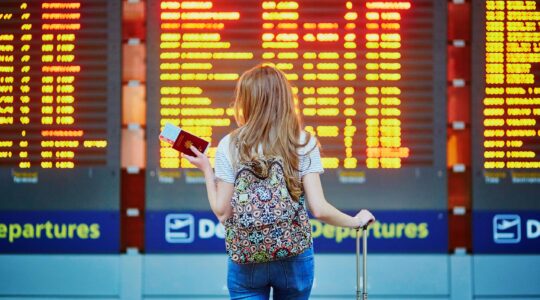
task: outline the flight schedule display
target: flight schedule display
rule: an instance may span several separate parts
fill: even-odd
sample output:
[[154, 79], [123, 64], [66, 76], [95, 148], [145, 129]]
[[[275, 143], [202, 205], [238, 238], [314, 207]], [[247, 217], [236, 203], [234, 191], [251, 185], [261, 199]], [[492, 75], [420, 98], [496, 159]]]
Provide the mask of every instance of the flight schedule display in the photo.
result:
[[536, 1], [487, 1], [476, 3], [474, 8], [473, 49], [473, 115], [474, 193], [474, 206], [478, 209], [539, 209], [540, 177], [540, 13], [540, 4]]
[[120, 4], [105, 0], [69, 1], [45, 1], [3, 0], [0, 4], [0, 188], [2, 192], [0, 209], [14, 210], [115, 209], [119, 208], [119, 167], [120, 89], [119, 57], [120, 33]]
[[330, 201], [343, 210], [364, 207], [380, 209], [446, 209], [445, 123], [446, 51], [446, 4], [431, 0], [399, 1], [307, 1], [168, 1], [150, 0], [148, 4], [147, 26], [148, 90], [147, 210], [208, 209], [202, 174], [176, 151], [158, 140], [159, 132], [166, 123], [172, 123], [209, 141], [211, 145], [207, 153], [213, 162], [218, 141], [236, 127], [232, 107], [235, 84], [244, 71], [260, 63], [272, 64], [285, 72], [297, 97], [298, 110], [304, 121], [305, 130], [315, 136], [321, 144], [322, 161], [325, 171], [322, 178], [325, 191]]

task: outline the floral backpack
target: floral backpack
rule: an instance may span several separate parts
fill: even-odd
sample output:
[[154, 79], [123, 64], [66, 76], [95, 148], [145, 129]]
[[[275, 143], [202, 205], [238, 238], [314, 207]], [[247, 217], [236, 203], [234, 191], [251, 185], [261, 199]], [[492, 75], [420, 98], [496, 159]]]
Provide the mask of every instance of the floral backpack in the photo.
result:
[[286, 185], [282, 160], [277, 158], [265, 160], [267, 173], [265, 177], [257, 172], [256, 164], [244, 164], [240, 166], [235, 179], [232, 200], [233, 215], [225, 222], [226, 234], [226, 249], [228, 254], [233, 261], [241, 264], [250, 263], [260, 263], [272, 261], [300, 254], [312, 245], [311, 232], [311, 227], [305, 206], [303, 196], [297, 201], [293, 200]]

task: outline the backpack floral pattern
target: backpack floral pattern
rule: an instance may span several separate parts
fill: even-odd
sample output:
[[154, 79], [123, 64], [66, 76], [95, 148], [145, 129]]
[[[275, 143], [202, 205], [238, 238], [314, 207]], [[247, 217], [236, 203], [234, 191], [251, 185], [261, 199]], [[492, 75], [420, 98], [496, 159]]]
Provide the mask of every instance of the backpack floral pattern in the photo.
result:
[[290, 195], [286, 185], [282, 163], [281, 159], [268, 159], [268, 176], [264, 177], [257, 174], [250, 165], [242, 165], [236, 175], [232, 199], [233, 215], [225, 222], [226, 234], [226, 249], [228, 254], [233, 261], [241, 264], [250, 263], [260, 263], [272, 261], [298, 255], [310, 247], [312, 243], [311, 234], [311, 228], [303, 195], [298, 201], [294, 201]]

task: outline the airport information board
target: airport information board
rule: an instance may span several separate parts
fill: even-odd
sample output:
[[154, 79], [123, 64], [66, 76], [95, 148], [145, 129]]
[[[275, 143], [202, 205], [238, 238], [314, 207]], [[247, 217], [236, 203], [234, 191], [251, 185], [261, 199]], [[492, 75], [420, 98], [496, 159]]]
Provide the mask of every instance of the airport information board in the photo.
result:
[[478, 253], [538, 253], [540, 249], [540, 157], [540, 58], [540, 4], [536, 1], [497, 1], [473, 1], [472, 77], [473, 191], [473, 252]]
[[446, 209], [445, 125], [446, 73], [446, 4], [431, 0], [401, 1], [167, 1], [148, 0], [147, 30], [148, 62], [148, 128], [147, 209], [208, 209], [202, 175], [174, 150], [159, 142], [158, 134], [164, 124], [170, 122], [210, 141], [212, 146], [208, 153], [211, 158], [220, 139], [236, 127], [231, 106], [235, 84], [242, 72], [260, 63], [271, 63], [284, 71], [294, 87], [306, 130], [315, 135], [322, 145], [323, 165], [326, 171], [321, 178], [330, 201], [343, 209], [366, 207], [381, 209]]
[[68, 1], [45, 1], [3, 0], [0, 4], [0, 188], [2, 192], [0, 210], [103, 210], [119, 208], [119, 189], [120, 87], [120, 3], [104, 0]]
[[474, 207], [478, 209], [540, 209], [540, 122], [540, 32], [540, 4], [535, 1], [487, 1], [475, 4], [473, 26], [473, 81], [472, 86], [473, 114], [474, 200]]

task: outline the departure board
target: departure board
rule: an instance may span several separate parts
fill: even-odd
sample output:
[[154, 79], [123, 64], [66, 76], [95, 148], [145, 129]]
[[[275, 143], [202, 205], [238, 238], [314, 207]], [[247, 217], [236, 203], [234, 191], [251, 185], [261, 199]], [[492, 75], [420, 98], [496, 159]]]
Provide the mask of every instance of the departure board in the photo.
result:
[[120, 75], [120, 2], [103, 0], [67, 1], [45, 1], [1, 0], [0, 5], [0, 188], [2, 192], [0, 209], [30, 210], [35, 209], [102, 209], [119, 208], [119, 183]]
[[540, 190], [540, 21], [540, 4], [536, 1], [484, 1], [475, 3], [473, 25], [473, 78], [472, 88], [473, 112], [474, 206], [479, 209], [525, 209], [540, 208], [539, 196]]
[[415, 208], [423, 209], [446, 208], [445, 123], [446, 51], [446, 3], [429, 0], [405, 1], [341, 1], [332, 0], [272, 1], [164, 1], [148, 0], [148, 77], [148, 134], [147, 209], [208, 209], [202, 175], [175, 151], [158, 140], [159, 131], [168, 121], [211, 142], [211, 147], [207, 153], [213, 159], [218, 141], [236, 127], [231, 106], [234, 99], [234, 87], [241, 73], [259, 63], [273, 64], [285, 72], [293, 87], [306, 130], [317, 137], [322, 146], [322, 162], [326, 172], [322, 176], [325, 191], [330, 201], [343, 209], [355, 209], [361, 206], [386, 209]]

